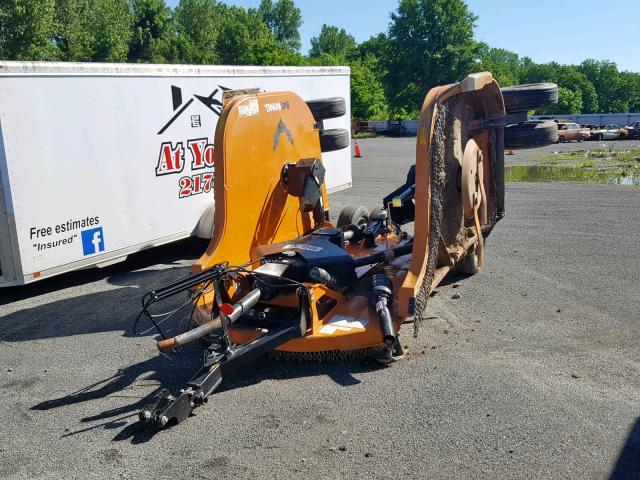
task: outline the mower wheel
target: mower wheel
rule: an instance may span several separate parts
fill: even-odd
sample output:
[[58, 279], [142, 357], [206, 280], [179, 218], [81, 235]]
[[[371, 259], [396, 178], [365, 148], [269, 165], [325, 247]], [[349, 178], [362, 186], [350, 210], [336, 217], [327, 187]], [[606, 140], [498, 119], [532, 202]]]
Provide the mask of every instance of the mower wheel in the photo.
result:
[[340, 97], [333, 97], [331, 98], [326, 98], [308, 101], [306, 102], [313, 115], [315, 120], [319, 122], [319, 121], [341, 117], [346, 114], [346, 104], [344, 99]]
[[479, 272], [478, 259], [475, 251], [475, 247], [474, 247], [468, 251], [468, 252], [461, 262], [456, 265], [456, 270], [461, 274], [469, 276], [477, 274]]
[[504, 145], [506, 149], [521, 149], [541, 147], [558, 142], [558, 135], [557, 124], [552, 121], [528, 121], [520, 124], [511, 125], [504, 128]]
[[558, 88], [556, 84], [550, 83], [534, 83], [502, 88], [501, 91], [503, 96], [505, 108], [507, 114], [524, 111], [533, 110], [558, 103]]
[[349, 132], [345, 129], [330, 129], [328, 130], [324, 130], [320, 132], [320, 140], [321, 152], [330, 152], [349, 147], [350, 143], [350, 137]]
[[336, 226], [339, 228], [343, 228], [349, 225], [356, 225], [360, 227], [367, 225], [370, 213], [366, 207], [353, 205], [349, 205], [343, 208], [338, 218]]

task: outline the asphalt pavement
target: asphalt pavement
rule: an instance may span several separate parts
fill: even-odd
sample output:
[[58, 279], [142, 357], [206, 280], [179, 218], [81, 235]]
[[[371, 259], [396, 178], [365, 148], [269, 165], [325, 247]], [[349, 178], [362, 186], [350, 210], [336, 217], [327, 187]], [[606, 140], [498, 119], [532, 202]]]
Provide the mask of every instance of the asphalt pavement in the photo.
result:
[[[158, 356], [151, 333], [134, 337], [131, 329], [144, 292], [184, 273], [205, 247], [195, 240], [153, 249], [106, 269], [77, 272], [25, 287], [0, 290], [0, 478], [324, 478], [640, 478], [640, 187], [563, 183], [507, 184], [507, 215], [488, 238], [487, 265], [476, 277], [448, 277], [428, 303], [428, 317], [414, 339], [412, 325], [405, 325], [400, 335], [409, 352], [404, 360], [384, 369], [365, 363], [308, 365], [259, 360], [254, 366], [225, 379], [224, 385], [197, 414], [174, 428], [156, 433], [135, 423], [137, 411], [161, 384], [177, 389], [199, 365], [202, 351], [193, 345], [178, 356]], [[402, 182], [413, 156], [415, 139], [360, 139], [364, 158], [353, 160], [354, 188], [330, 195], [334, 218], [347, 202], [376, 207], [381, 197]]]

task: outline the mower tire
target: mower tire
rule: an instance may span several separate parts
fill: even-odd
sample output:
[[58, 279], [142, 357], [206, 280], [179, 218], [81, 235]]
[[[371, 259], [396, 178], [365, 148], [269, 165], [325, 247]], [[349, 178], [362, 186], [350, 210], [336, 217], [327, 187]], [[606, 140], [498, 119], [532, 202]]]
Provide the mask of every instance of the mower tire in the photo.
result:
[[345, 129], [331, 129], [327, 130], [320, 131], [320, 139], [321, 153], [330, 152], [349, 147], [350, 143], [350, 133]]
[[538, 109], [558, 103], [558, 88], [556, 84], [550, 83], [534, 83], [502, 88], [501, 91], [504, 99], [505, 109], [507, 114]]
[[507, 149], [521, 149], [541, 147], [558, 142], [558, 133], [557, 124], [552, 121], [528, 121], [520, 124], [511, 125], [504, 128], [504, 147]]
[[382, 207], [374, 207], [370, 212], [368, 219], [370, 221], [374, 221], [372, 220], [378, 219], [384, 210]]
[[346, 104], [344, 99], [340, 97], [333, 97], [331, 98], [326, 98], [308, 101], [306, 102], [314, 117], [317, 122], [324, 120], [336, 118], [340, 117], [346, 114]]
[[367, 224], [370, 214], [367, 208], [363, 206], [349, 205], [343, 208], [338, 218], [336, 226], [339, 228], [343, 228], [349, 225], [354, 225], [361, 227]]

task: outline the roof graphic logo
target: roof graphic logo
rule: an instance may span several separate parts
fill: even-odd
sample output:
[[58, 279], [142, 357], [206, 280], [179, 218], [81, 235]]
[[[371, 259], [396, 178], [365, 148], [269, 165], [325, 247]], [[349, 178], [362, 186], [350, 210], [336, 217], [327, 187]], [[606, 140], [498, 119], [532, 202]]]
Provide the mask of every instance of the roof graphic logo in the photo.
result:
[[164, 126], [156, 133], [161, 136], [192, 104], [194, 100], [198, 100], [214, 113], [218, 117], [222, 110], [222, 102], [214, 97], [221, 91], [227, 90], [229, 89], [221, 86], [213, 90], [208, 96], [204, 96], [193, 94], [191, 98], [184, 104], [183, 101], [182, 88], [172, 85], [171, 88], [172, 103], [174, 114]]

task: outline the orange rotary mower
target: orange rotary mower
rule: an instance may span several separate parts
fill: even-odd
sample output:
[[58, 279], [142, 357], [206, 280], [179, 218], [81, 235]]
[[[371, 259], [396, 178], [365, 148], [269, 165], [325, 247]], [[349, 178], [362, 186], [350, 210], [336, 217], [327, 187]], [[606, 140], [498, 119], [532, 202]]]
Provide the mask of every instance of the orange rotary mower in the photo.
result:
[[[417, 137], [415, 165], [410, 168], [405, 183], [382, 200], [380, 207], [369, 213], [362, 207], [346, 207], [335, 225], [331, 224], [321, 153], [349, 147], [349, 133], [344, 130], [324, 130], [322, 121], [345, 115], [345, 102], [338, 98], [306, 102], [292, 92], [243, 94], [230, 98], [222, 111], [215, 135], [215, 213], [214, 234], [206, 253], [195, 263], [192, 274], [146, 294], [139, 319], [146, 315], [156, 324], [151, 306], [180, 292], [188, 292], [193, 306], [187, 331], [167, 339], [160, 328], [159, 351], [169, 351], [198, 339], [205, 340], [205, 363], [179, 394], [174, 395], [164, 388], [139, 414], [142, 421], [162, 428], [180, 422], [209, 397], [230, 372], [270, 352], [277, 358], [311, 360], [342, 360], [370, 356], [385, 364], [402, 357], [403, 351], [397, 335], [404, 321], [423, 315], [430, 292], [454, 267], [472, 275], [485, 263], [484, 240], [504, 213], [504, 143], [505, 109], [500, 88], [489, 73], [472, 74], [457, 84], [433, 88], [426, 96], [421, 111]], [[413, 235], [407, 232], [409, 224], [414, 224]]]

